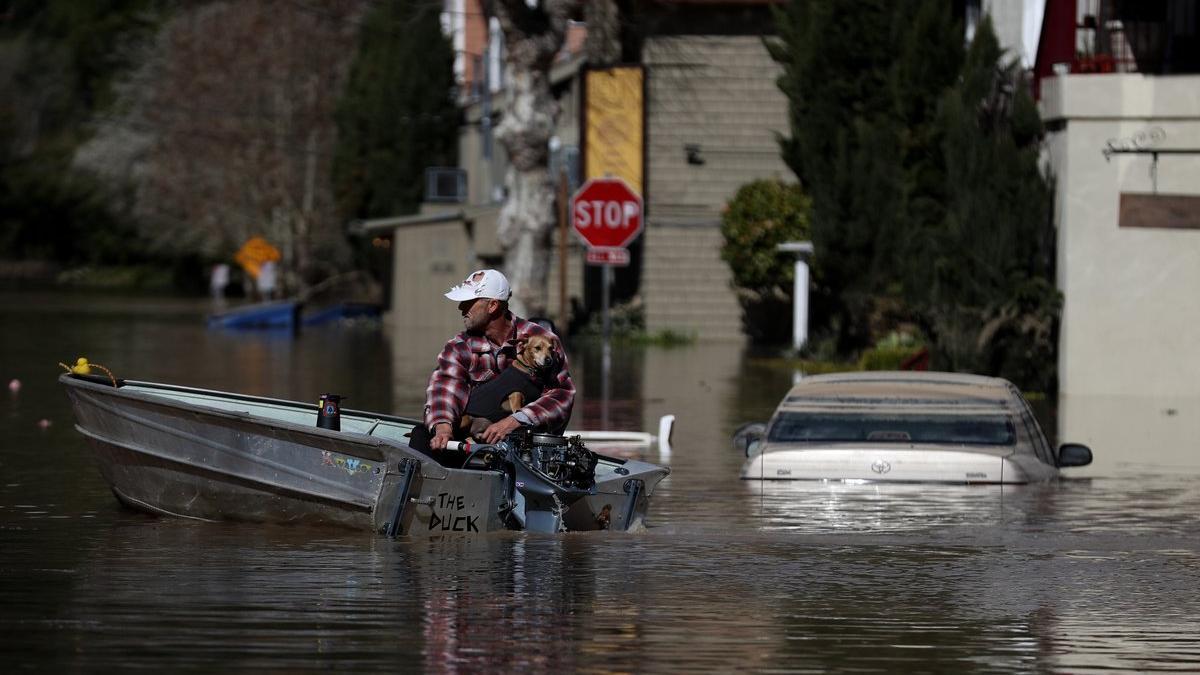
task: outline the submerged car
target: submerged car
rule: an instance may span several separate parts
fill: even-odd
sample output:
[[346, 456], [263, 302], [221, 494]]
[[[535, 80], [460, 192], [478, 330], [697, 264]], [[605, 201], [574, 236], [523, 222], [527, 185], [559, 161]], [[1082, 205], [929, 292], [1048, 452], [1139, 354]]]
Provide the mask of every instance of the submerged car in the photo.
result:
[[876, 481], [966, 483], [1025, 483], [1055, 479], [1060, 468], [1088, 465], [1093, 459], [1089, 447], [1069, 443], [1052, 449], [1020, 390], [1005, 379], [955, 373], [902, 371], [830, 374], [804, 378], [787, 393], [768, 423], [745, 425], [735, 434], [735, 443], [748, 457], [741, 471], [742, 479]]

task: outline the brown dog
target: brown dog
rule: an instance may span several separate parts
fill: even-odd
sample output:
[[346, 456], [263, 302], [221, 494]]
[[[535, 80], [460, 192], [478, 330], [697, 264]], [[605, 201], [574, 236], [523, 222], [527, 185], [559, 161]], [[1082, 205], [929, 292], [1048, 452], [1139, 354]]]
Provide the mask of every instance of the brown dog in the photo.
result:
[[456, 435], [463, 437], [480, 435], [489, 425], [518, 410], [545, 388], [544, 377], [554, 364], [555, 358], [552, 340], [548, 336], [534, 335], [527, 338], [519, 347], [517, 357], [503, 373], [471, 391]]

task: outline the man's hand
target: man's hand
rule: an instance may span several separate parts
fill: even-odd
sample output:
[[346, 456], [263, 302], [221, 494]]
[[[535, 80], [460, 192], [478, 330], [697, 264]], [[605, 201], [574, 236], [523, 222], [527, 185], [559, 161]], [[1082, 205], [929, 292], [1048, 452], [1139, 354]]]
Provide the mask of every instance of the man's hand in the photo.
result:
[[510, 433], [518, 428], [520, 424], [514, 417], [510, 416], [492, 424], [485, 429], [481, 436], [484, 443], [490, 444], [494, 444], [505, 438]]
[[447, 443], [452, 439], [452, 432], [450, 423], [441, 422], [434, 426], [434, 434], [430, 440], [430, 446], [432, 450], [439, 451], [443, 450], [447, 447]]

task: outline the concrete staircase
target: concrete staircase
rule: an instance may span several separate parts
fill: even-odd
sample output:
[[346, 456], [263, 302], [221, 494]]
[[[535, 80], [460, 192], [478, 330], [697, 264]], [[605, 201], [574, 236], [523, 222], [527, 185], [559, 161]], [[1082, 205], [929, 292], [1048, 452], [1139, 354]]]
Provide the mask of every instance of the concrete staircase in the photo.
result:
[[645, 242], [641, 292], [644, 299], [647, 331], [652, 334], [667, 330], [694, 335], [703, 341], [742, 341], [744, 337], [741, 327], [741, 310], [731, 286], [731, 272], [719, 254], [722, 238], [716, 226], [675, 226], [651, 222], [644, 232]]

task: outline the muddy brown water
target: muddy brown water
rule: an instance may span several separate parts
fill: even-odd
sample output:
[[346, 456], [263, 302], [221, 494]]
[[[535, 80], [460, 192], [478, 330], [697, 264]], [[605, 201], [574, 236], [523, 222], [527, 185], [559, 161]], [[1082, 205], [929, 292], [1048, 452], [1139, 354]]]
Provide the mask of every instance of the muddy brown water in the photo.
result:
[[324, 392], [342, 393], [347, 407], [413, 415], [419, 408], [439, 336], [391, 335], [367, 323], [327, 328], [298, 335], [210, 332], [203, 326], [206, 302], [0, 293], [0, 535], [0, 659], [5, 671], [216, 670], [691, 672], [712, 671], [1195, 672], [1200, 663], [1200, 468], [1164, 470], [1126, 462], [1084, 478], [1032, 486], [894, 486], [741, 482], [728, 434], [741, 422], [765, 418], [792, 378], [734, 345], [615, 349], [610, 401], [600, 401], [599, 353], [593, 344], [571, 344], [572, 368], [581, 389], [573, 428], [651, 429], [662, 413], [679, 419], [670, 458], [644, 455], [674, 468], [655, 496], [646, 531], [636, 534], [498, 535], [394, 541], [360, 532], [245, 524], [210, 524], [152, 517], [120, 508], [100, 478], [56, 380], [59, 362], [84, 355], [121, 376], [309, 401]]

